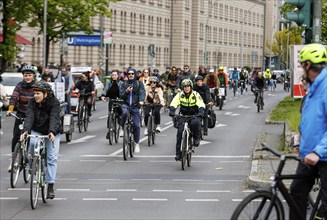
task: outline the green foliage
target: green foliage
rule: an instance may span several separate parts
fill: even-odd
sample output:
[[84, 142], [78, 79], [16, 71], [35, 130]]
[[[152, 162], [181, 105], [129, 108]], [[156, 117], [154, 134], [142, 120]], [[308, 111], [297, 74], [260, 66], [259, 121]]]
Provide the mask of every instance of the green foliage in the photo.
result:
[[291, 129], [296, 132], [298, 131], [298, 127], [300, 123], [300, 119], [301, 117], [300, 112], [300, 108], [302, 99], [293, 99], [292, 97], [288, 96], [287, 96], [273, 109], [270, 115], [270, 119], [274, 121], [287, 121], [288, 124]]
[[327, 42], [327, 0], [322, 0], [322, 19], [321, 32], [322, 42]]

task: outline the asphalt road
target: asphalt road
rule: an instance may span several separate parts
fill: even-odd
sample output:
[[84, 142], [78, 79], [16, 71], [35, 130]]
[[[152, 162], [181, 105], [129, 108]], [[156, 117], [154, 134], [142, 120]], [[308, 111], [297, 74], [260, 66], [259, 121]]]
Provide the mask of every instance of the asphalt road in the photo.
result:
[[276, 93], [265, 92], [265, 109], [257, 114], [253, 94], [249, 92], [242, 96], [238, 94], [234, 98], [228, 90], [227, 102], [222, 111], [214, 107], [218, 120], [215, 128], [209, 130], [209, 134], [196, 150], [193, 156], [191, 166], [182, 172], [180, 162], [174, 161], [175, 151], [176, 131], [173, 127], [171, 120], [167, 113], [161, 113], [162, 134], [157, 135], [155, 146], [148, 147], [141, 128], [141, 152], [124, 162], [122, 154], [122, 140], [117, 144], [110, 146], [105, 138], [107, 103], [97, 101], [97, 111], [93, 113], [93, 119], [87, 132], [81, 133], [76, 129], [73, 135], [73, 141], [67, 144], [63, 135], [61, 143], [57, 177], [55, 187], [56, 198], [45, 204], [40, 200], [36, 210], [31, 210], [29, 199], [29, 184], [24, 184], [21, 176], [16, 189], [11, 189], [7, 169], [9, 161], [10, 144], [14, 119], [9, 117], [2, 118], [4, 134], [1, 138], [1, 158], [0, 219], [229, 219], [233, 211], [238, 204], [251, 190], [247, 189], [245, 182], [250, 171], [250, 157], [253, 147], [263, 128], [265, 119], [271, 110], [287, 93], [283, 91], [279, 83]]

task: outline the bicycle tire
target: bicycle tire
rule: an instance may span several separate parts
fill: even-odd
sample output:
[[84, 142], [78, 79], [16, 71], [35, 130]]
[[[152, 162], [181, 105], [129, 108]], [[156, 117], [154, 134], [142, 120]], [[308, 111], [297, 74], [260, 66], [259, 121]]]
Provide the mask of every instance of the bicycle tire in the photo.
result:
[[87, 131], [88, 129], [89, 119], [88, 112], [88, 108], [85, 104], [84, 117], [84, 131]]
[[261, 97], [260, 93], [258, 93], [257, 100], [257, 110], [258, 114], [260, 111], [261, 103], [260, 105], [261, 101]]
[[[231, 220], [248, 219], [264, 219], [265, 211], [268, 207], [273, 196], [271, 192], [253, 192], [243, 199], [243, 201], [239, 204], [235, 210], [232, 215]], [[272, 210], [268, 218], [269, 219], [283, 220], [285, 216], [284, 215], [284, 209], [282, 204], [279, 198], [277, 198]], [[257, 212], [260, 211], [260, 213]]]
[[46, 161], [45, 159], [41, 159], [41, 180], [40, 184], [42, 184], [41, 187], [41, 195], [43, 203], [46, 203], [47, 202], [46, 197], [47, 199], [47, 184], [45, 182], [46, 165]]
[[152, 135], [152, 144], [154, 145], [155, 144], [155, 140], [156, 132], [157, 131], [153, 130]]
[[134, 147], [135, 149], [133, 138], [134, 133], [133, 130], [132, 125], [128, 125], [130, 126], [129, 141], [129, 145], [128, 143], [130, 157], [133, 158], [134, 152]]
[[79, 133], [82, 133], [83, 129], [83, 121], [84, 123], [83, 118], [83, 109], [80, 105], [78, 111], [78, 125]]
[[223, 99], [223, 97], [222, 97], [218, 99], [219, 101], [219, 110], [222, 110], [224, 102]]
[[149, 115], [147, 124], [147, 128], [146, 128], [148, 132], [148, 145], [150, 148], [151, 144], [152, 134], [153, 130], [152, 125], [152, 117], [153, 116]]
[[29, 167], [28, 149], [27, 150], [28, 143], [29, 142], [25, 141], [23, 143], [21, 141], [21, 145], [22, 144], [24, 145], [23, 149], [24, 153], [21, 155], [23, 155], [22, 159], [23, 161], [22, 160], [23, 168], [23, 178], [25, 183], [29, 183], [30, 177], [29, 169], [30, 165]]
[[68, 143], [71, 142], [72, 138], [72, 133], [70, 130], [69, 132], [65, 134], [66, 138], [66, 140]]
[[140, 109], [140, 126], [143, 127], [144, 121], [144, 112], [143, 105]]
[[24, 181], [25, 183], [29, 183], [31, 175], [30, 176], [29, 169], [29, 165], [26, 163], [25, 162], [23, 169], [23, 175]]
[[120, 128], [119, 119], [118, 121], [118, 116], [119, 115], [115, 114], [114, 121], [114, 130], [115, 142], [118, 143]]
[[39, 163], [39, 158], [35, 157], [33, 160], [31, 171], [30, 191], [30, 198], [31, 208], [34, 209], [36, 208], [38, 199], [39, 191], [39, 180], [40, 176]]
[[182, 137], [182, 143], [181, 147], [182, 145], [181, 154], [181, 164], [182, 170], [185, 170], [186, 159], [187, 155], [187, 150], [186, 152], [187, 146], [187, 134], [184, 130]]
[[15, 188], [18, 181], [19, 175], [22, 169], [22, 162], [23, 164], [22, 158], [21, 143], [19, 142], [17, 142], [14, 152], [12, 156], [11, 166], [10, 179], [11, 188]]
[[112, 145], [114, 140], [114, 136], [113, 134], [114, 130], [113, 119], [113, 114], [112, 112], [109, 116], [108, 121], [108, 125], [109, 139], [108, 137], [109, 141], [109, 144]]
[[128, 157], [128, 153], [129, 137], [128, 125], [126, 123], [124, 127], [123, 143], [123, 157], [125, 161], [126, 161]]

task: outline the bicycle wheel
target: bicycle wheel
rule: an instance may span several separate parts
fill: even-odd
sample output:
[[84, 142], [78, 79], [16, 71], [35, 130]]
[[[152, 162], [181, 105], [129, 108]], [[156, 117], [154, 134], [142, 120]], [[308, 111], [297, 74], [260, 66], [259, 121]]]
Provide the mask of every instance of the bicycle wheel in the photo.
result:
[[223, 104], [224, 104], [223, 97], [222, 97], [218, 99], [219, 105], [219, 110], [222, 110]]
[[127, 160], [128, 155], [129, 141], [129, 135], [128, 126], [126, 123], [124, 127], [123, 143], [123, 156], [124, 160]]
[[87, 131], [89, 122], [88, 109], [88, 108], [85, 104], [84, 115], [84, 130]]
[[39, 192], [40, 175], [39, 162], [39, 158], [35, 157], [33, 160], [31, 171], [31, 176], [30, 193], [30, 201], [32, 209], [35, 209], [37, 204]]
[[147, 124], [147, 128], [146, 128], [148, 132], [148, 144], [149, 148], [151, 146], [151, 142], [153, 130], [152, 123], [152, 117], [153, 116], [149, 115]]
[[17, 184], [19, 175], [21, 170], [22, 170], [22, 162], [23, 164], [22, 158], [21, 143], [19, 142], [17, 142], [14, 152], [12, 156], [11, 166], [10, 179], [10, 183], [12, 188], [15, 188], [16, 184]]
[[260, 93], [258, 93], [257, 100], [257, 112], [259, 113], [260, 112], [261, 102], [261, 97]]
[[[154, 145], [155, 144], [155, 140], [156, 132], [154, 129], [152, 132], [152, 144]], [[154, 126], [153, 125], [153, 127], [154, 127]]]
[[188, 143], [187, 142], [187, 134], [184, 130], [182, 137], [182, 142], [181, 157], [181, 166], [183, 171], [185, 168], [186, 161], [187, 155], [187, 149], [186, 151]]
[[112, 112], [109, 116], [108, 120], [108, 124], [109, 140], [109, 144], [112, 145], [114, 140], [114, 123], [113, 118], [113, 114]]
[[115, 142], [118, 143], [120, 128], [119, 119], [118, 121], [118, 116], [119, 115], [115, 114], [114, 119], [114, 134]]
[[84, 124], [83, 117], [83, 109], [80, 105], [78, 111], [78, 128], [80, 133], [82, 132], [83, 128], [83, 122]]
[[143, 127], [144, 121], [144, 112], [143, 105], [140, 109], [140, 126]]
[[29, 166], [28, 149], [28, 142], [26, 141], [20, 143], [23, 144], [24, 148], [23, 146], [23, 152], [25, 153], [21, 154], [24, 156], [22, 158], [23, 162], [22, 160], [23, 168], [23, 172], [24, 182], [27, 183], [29, 182], [30, 178], [31, 174], [30, 176], [29, 167], [31, 166]]
[[46, 161], [47, 160], [43, 159], [41, 161], [41, 176], [40, 180], [41, 179], [40, 183], [41, 185], [41, 194], [43, 203], [46, 203], [47, 202], [46, 197], [47, 199], [47, 183], [45, 181], [46, 165]]
[[[254, 192], [249, 195], [238, 205], [233, 214], [231, 218], [231, 220], [245, 219], [264, 219], [272, 198], [272, 194], [269, 192]], [[281, 201], [277, 198], [267, 219], [271, 219], [280, 220], [284, 219], [284, 210]]]
[[133, 126], [129, 125], [132, 126], [130, 127], [129, 138], [129, 145], [128, 143], [129, 149], [129, 153], [131, 158], [133, 157], [134, 153], [134, 146], [135, 148], [134, 143], [133, 137], [134, 135], [133, 129], [131, 128]]

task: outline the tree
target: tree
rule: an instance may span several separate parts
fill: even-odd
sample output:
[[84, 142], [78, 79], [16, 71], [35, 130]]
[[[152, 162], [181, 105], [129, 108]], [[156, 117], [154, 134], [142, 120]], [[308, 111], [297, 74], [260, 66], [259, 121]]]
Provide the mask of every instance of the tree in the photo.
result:
[[284, 67], [288, 67], [288, 63], [289, 49], [289, 45], [295, 45], [300, 44], [302, 43], [302, 39], [300, 34], [301, 32], [301, 28], [296, 27], [292, 27], [289, 29], [284, 29], [281, 31], [276, 32], [274, 35], [274, 40], [272, 45], [267, 41], [266, 47], [268, 48], [272, 48], [272, 51], [275, 56], [279, 56], [281, 57], [281, 61]]
[[16, 44], [16, 35], [17, 31], [21, 28], [20, 24], [28, 18], [28, 13], [25, 9], [28, 3], [26, 0], [2, 0], [3, 5], [2, 12], [3, 17], [2, 22], [3, 26], [2, 30], [3, 40], [0, 44], [1, 68], [0, 73], [5, 72], [7, 66], [7, 62], [14, 61], [16, 57], [17, 52], [18, 52]]
[[[48, 60], [50, 42], [53, 41], [57, 42], [61, 38], [63, 33], [74, 31], [82, 30], [90, 34], [94, 31], [93, 30], [91, 23], [93, 17], [98, 16], [110, 17], [111, 13], [109, 9], [109, 4], [120, 1], [121, 0], [48, 0], [47, 9], [47, 23], [46, 46], [46, 64]], [[43, 10], [44, 12], [43, 1], [45, 0], [29, 0], [29, 5], [28, 9], [31, 14], [28, 24], [31, 27], [39, 27], [39, 34], [43, 34]]]
[[322, 33], [321, 32], [322, 42], [323, 42], [327, 43], [327, 0], [322, 0], [322, 20], [321, 31]]

